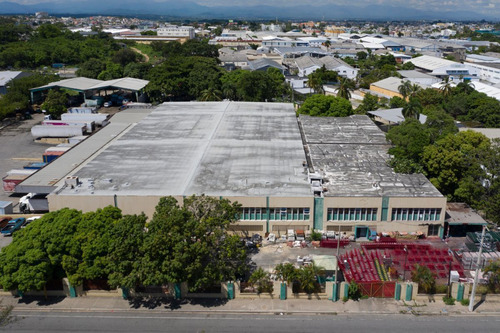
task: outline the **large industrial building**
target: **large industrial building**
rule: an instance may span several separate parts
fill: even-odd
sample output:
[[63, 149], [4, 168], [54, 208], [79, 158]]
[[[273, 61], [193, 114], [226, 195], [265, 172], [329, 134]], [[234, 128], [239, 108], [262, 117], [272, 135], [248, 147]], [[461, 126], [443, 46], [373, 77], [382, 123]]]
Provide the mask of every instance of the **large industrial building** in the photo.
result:
[[195, 194], [226, 198], [242, 204], [241, 218], [234, 227], [234, 231], [247, 234], [273, 232], [281, 235], [289, 229], [313, 230], [339, 230], [364, 238], [370, 231], [420, 232], [430, 235], [442, 235], [446, 205], [446, 198], [422, 175], [404, 175], [395, 173], [386, 165], [388, 145], [383, 132], [366, 116], [354, 116], [343, 118], [316, 118], [305, 116], [296, 117], [293, 104], [232, 102], [189, 102], [165, 103], [155, 108], [143, 109], [127, 109], [114, 116], [108, 125], [17, 186], [16, 192], [48, 193], [49, 209], [55, 210], [67, 207], [88, 211], [114, 204], [128, 214], [145, 212], [150, 218], [160, 197], [171, 195], [182, 204], [183, 198]]

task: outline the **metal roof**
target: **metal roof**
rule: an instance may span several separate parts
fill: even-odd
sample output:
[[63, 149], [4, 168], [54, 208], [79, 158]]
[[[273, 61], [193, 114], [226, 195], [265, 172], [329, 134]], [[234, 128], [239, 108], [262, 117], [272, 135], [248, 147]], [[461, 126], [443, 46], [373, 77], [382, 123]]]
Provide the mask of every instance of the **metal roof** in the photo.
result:
[[[399, 93], [399, 86], [406, 80], [395, 77], [389, 77], [387, 78], [373, 83], [370, 85], [394, 92]], [[417, 85], [424, 89], [428, 88], [428, 86], [423, 85], [419, 83], [412, 83]]]
[[7, 83], [14, 79], [22, 73], [21, 71], [0, 71], [0, 86], [4, 86], [8, 84]]
[[127, 77], [125, 78], [116, 79], [114, 80], [104, 81], [93, 86], [91, 89], [100, 89], [108, 87], [134, 91], [139, 91], [143, 89], [150, 81], [134, 78]]
[[[381, 110], [371, 111], [367, 112], [372, 115], [380, 118], [390, 123], [397, 124], [398, 124], [404, 121], [405, 119], [402, 113], [403, 108], [396, 108], [392, 109]], [[419, 121], [423, 124], [426, 122], [427, 116], [420, 113], [419, 117]]]
[[49, 89], [57, 87], [80, 91], [84, 91], [102, 89], [108, 87], [112, 87], [120, 89], [130, 90], [134, 91], [138, 91], [144, 88], [150, 81], [131, 78], [124, 78], [106, 81], [99, 80], [82, 77], [76, 77], [78, 78], [73, 78], [50, 83], [43, 86], [30, 89], [30, 91], [36, 91]]
[[346, 66], [344, 67], [353, 68], [349, 64], [338, 58], [331, 56], [327, 56], [320, 58], [312, 57], [308, 56], [304, 56], [295, 60], [296, 64], [299, 69], [303, 69], [315, 66], [322, 67], [324, 64], [327, 70], [333, 70], [341, 66]]
[[413, 63], [416, 67], [424, 69], [430, 71], [434, 71], [434, 70], [442, 67], [455, 65], [459, 64], [459, 63], [445, 59], [435, 57], [426, 55], [425, 55], [414, 58], [404, 62], [409, 62]]
[[451, 224], [482, 224], [486, 225], [487, 223], [480, 215], [465, 203], [447, 203], [446, 208], [446, 220]]

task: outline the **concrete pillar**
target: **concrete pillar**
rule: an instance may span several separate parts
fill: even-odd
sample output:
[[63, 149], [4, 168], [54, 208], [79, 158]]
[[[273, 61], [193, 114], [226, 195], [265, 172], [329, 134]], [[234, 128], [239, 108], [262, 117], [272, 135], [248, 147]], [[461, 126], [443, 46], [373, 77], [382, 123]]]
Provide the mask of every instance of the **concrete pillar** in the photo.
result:
[[228, 299], [228, 282], [221, 282], [221, 290], [222, 298], [224, 299]]
[[241, 287], [240, 281], [235, 281], [234, 284], [234, 297], [237, 298], [240, 296], [240, 285]]
[[417, 283], [413, 282], [411, 282], [412, 286], [413, 286], [412, 291], [412, 300], [415, 300], [417, 298], [418, 292], [418, 287], [419, 287]]
[[451, 297], [455, 298], [456, 300], [457, 298], [459, 283], [451, 283]]
[[341, 282], [340, 284], [339, 297], [337, 298], [341, 299], [345, 297], [348, 297], [348, 292], [349, 284], [345, 282]]
[[293, 287], [292, 283], [288, 284], [287, 285], [287, 290], [286, 288], [287, 292], [286, 290], [287, 296], [288, 298], [292, 297], [293, 294], [294, 296], [293, 291]]
[[468, 283], [466, 284], [464, 284], [464, 293], [463, 295], [464, 299], [469, 299], [471, 289], [471, 285]]
[[[334, 289], [333, 291], [334, 285], [335, 284], [331, 281], [326, 281], [325, 284], [325, 288], [327, 295], [327, 299], [330, 300], [335, 301], [339, 298], [336, 299], [333, 299]], [[335, 296], [337, 296], [336, 294]]]
[[[188, 292], [188, 286], [187, 282], [184, 282], [180, 283], [180, 289], [181, 291], [180, 298], [185, 298], [187, 296]], [[176, 299], [178, 299], [177, 296]]]

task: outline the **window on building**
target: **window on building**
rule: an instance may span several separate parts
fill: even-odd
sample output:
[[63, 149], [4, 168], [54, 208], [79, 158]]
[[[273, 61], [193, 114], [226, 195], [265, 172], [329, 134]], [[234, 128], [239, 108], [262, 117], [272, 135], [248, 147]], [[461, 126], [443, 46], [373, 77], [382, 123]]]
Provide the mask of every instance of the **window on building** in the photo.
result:
[[327, 213], [327, 220], [330, 221], [377, 221], [377, 208], [328, 208]]
[[269, 219], [272, 220], [299, 221], [310, 220], [310, 208], [287, 208], [284, 207], [280, 208], [269, 208]]
[[441, 209], [437, 208], [393, 208], [391, 212], [391, 220], [394, 221], [440, 221]]

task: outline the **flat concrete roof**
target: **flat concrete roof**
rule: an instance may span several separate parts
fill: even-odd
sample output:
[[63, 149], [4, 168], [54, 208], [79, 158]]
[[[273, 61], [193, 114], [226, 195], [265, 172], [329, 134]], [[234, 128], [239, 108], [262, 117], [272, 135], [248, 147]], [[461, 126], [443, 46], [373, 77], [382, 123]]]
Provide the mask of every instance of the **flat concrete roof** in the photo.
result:
[[58, 195], [123, 195], [154, 196], [204, 194], [214, 196], [278, 196], [299, 197], [312, 195], [303, 164], [305, 155], [293, 105], [280, 103], [208, 102], [177, 102], [162, 104], [119, 137], [108, 144], [96, 157], [84, 162], [72, 175], [78, 177], [84, 183], [76, 189], [64, 188], [58, 191]]
[[385, 134], [366, 116], [356, 115], [342, 118], [326, 117], [313, 117], [300, 115], [300, 119], [314, 171], [323, 175], [324, 182], [323, 187], [328, 190], [322, 194], [326, 197], [359, 197], [363, 196], [388, 197], [442, 197], [441, 193], [421, 174], [408, 175], [395, 173], [386, 163], [390, 157], [387, 152], [391, 145], [385, 140]]
[[131, 128], [136, 123], [150, 113], [153, 109], [141, 109], [128, 109], [120, 112], [112, 117], [109, 124], [95, 133], [66, 152], [58, 158], [33, 174], [16, 187], [16, 192], [21, 193], [50, 193], [56, 189], [60, 182], [64, 182], [65, 177], [68, 176], [82, 164], [88, 161], [107, 145], [125, 131]]

